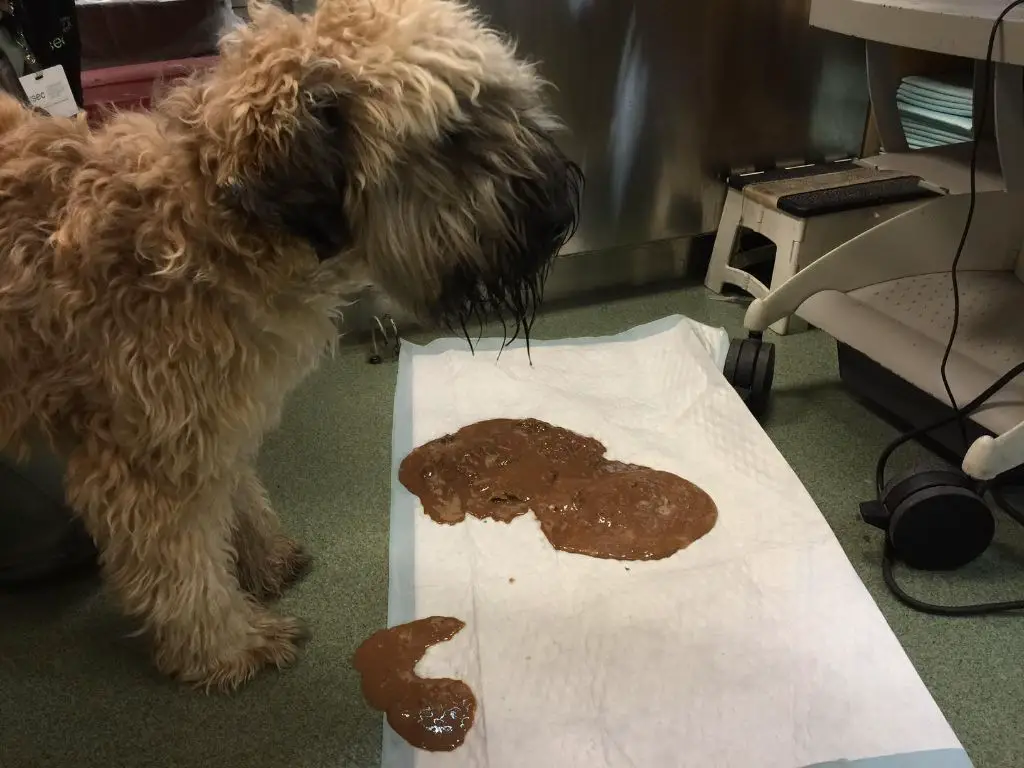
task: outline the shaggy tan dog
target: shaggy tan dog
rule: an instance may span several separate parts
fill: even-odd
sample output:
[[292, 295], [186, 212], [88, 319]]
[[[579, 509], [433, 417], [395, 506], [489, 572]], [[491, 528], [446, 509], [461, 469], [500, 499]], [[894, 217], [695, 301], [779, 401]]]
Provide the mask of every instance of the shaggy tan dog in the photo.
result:
[[94, 131], [82, 121], [41, 117], [4, 98], [0, 108], [0, 447], [24, 447], [29, 429], [41, 428], [67, 456], [67, 497], [100, 549], [104, 575], [128, 613], [140, 618], [153, 639], [159, 670], [208, 688], [237, 686], [265, 665], [282, 665], [295, 659], [301, 624], [265, 607], [308, 562], [303, 550], [281, 531], [253, 465], [262, 437], [278, 420], [284, 398], [337, 339], [333, 314], [346, 296], [372, 285], [422, 319], [458, 327], [475, 315], [497, 314], [528, 325], [548, 264], [575, 226], [581, 176], [549, 138], [557, 124], [546, 111], [536, 73], [464, 6], [447, 0], [324, 0], [314, 17], [295, 17], [272, 7], [253, 8], [253, 23], [225, 39], [217, 69], [171, 88], [149, 114], [118, 114]]

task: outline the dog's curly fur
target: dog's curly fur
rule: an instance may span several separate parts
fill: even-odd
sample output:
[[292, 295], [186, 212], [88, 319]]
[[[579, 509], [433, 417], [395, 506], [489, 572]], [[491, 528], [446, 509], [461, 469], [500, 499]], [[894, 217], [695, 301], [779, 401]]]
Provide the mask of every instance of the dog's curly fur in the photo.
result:
[[252, 8], [253, 23], [226, 36], [216, 68], [170, 88], [149, 112], [114, 114], [97, 129], [82, 120], [44, 118], [9, 98], [0, 98], [0, 447], [21, 449], [37, 427], [67, 456], [67, 498], [97, 544], [105, 577], [129, 614], [139, 617], [153, 639], [158, 669], [204, 687], [234, 688], [265, 665], [284, 665], [296, 657], [301, 624], [264, 606], [306, 566], [307, 556], [281, 529], [253, 465], [263, 435], [279, 418], [283, 399], [337, 339], [334, 314], [345, 298], [372, 285], [419, 318], [458, 326], [475, 314], [496, 314], [527, 325], [550, 261], [575, 227], [581, 176], [550, 139], [558, 124], [546, 110], [536, 72], [464, 5], [448, 0], [323, 0], [316, 14], [299, 18], [270, 6]]

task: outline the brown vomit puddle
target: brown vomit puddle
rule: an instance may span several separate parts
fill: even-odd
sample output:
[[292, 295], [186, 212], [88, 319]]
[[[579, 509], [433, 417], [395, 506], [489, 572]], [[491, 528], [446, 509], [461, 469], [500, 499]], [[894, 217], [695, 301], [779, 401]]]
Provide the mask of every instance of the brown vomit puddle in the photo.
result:
[[706, 492], [675, 474], [605, 459], [605, 446], [596, 440], [535, 419], [494, 419], [475, 423], [423, 445], [408, 454], [399, 468], [399, 481], [422, 501], [425, 513], [438, 523], [453, 525], [469, 516], [508, 522], [532, 510], [550, 544], [558, 550], [607, 559], [626, 560], [657, 560], [669, 557], [707, 534], [717, 522], [717, 506]]
[[[417, 448], [404, 459], [399, 470], [399, 481], [422, 501], [426, 514], [440, 524], [455, 525], [468, 516], [506, 522], [533, 511], [547, 540], [558, 550], [599, 558], [629, 561], [666, 559], [708, 533], [717, 522], [717, 506], [706, 492], [675, 474], [605, 459], [605, 446], [598, 441], [535, 419], [496, 419], [475, 423]], [[432, 751], [453, 750], [462, 744], [475, 719], [476, 701], [468, 685], [458, 680], [419, 678], [414, 668], [431, 645], [452, 639], [465, 625], [459, 619], [432, 617], [376, 633], [359, 647], [352, 662], [362, 677], [363, 694], [371, 706], [386, 713], [390, 726], [412, 746]]]
[[461, 620], [447, 617], [430, 617], [377, 632], [361, 644], [353, 658], [353, 665], [361, 677], [363, 695], [370, 706], [385, 713], [388, 722], [394, 731], [414, 747], [429, 751], [452, 751], [462, 745], [474, 722], [477, 703], [472, 691], [467, 684], [459, 680], [423, 678], [416, 675], [415, 668], [430, 646], [452, 639], [466, 625]]

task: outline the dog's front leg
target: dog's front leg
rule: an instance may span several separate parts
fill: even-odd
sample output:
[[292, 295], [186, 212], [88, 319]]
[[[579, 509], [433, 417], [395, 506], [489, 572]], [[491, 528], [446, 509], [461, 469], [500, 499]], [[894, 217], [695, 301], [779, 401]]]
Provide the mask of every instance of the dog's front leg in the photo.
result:
[[252, 465], [246, 462], [239, 468], [232, 499], [234, 510], [233, 542], [237, 555], [237, 572], [241, 587], [260, 600], [269, 600], [280, 596], [284, 590], [304, 574], [312, 560], [299, 544], [282, 532], [279, 520], [272, 508], [266, 491]]
[[83, 518], [100, 551], [105, 578], [129, 614], [140, 617], [155, 642], [155, 661], [160, 671], [204, 688], [234, 689], [264, 666], [284, 666], [295, 659], [303, 628], [296, 620], [272, 614], [241, 589], [234, 570], [232, 478], [213, 480], [184, 498], [156, 478], [143, 475], [113, 453], [94, 446], [81, 449], [69, 461], [67, 484], [69, 501]]

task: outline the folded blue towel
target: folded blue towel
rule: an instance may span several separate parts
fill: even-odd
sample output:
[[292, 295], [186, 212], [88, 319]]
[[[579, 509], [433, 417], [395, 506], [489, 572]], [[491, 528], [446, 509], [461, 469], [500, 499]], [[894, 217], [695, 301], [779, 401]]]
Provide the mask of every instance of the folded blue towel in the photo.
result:
[[941, 81], [926, 77], [916, 76], [908, 76], [901, 81], [913, 89], [931, 94], [935, 98], [956, 103], [973, 102], [973, 90], [971, 86]]
[[956, 132], [971, 133], [973, 119], [944, 114], [909, 104], [898, 102], [898, 109], [903, 119], [913, 118], [922, 124], [930, 125], [940, 130], [951, 130]]
[[973, 104], [969, 102], [961, 104], [936, 99], [924, 93], [900, 86], [897, 93], [897, 103], [905, 103], [920, 108], [943, 114], [970, 119], [973, 114]]
[[949, 83], [913, 75], [902, 80], [897, 92], [897, 106], [908, 145], [912, 149], [921, 149], [961, 143], [970, 141], [973, 127], [973, 90], [959, 83]]
[[971, 134], [967, 132], [938, 128], [931, 124], [917, 121], [910, 118], [906, 118], [902, 121], [905, 133], [913, 131], [917, 135], [929, 137], [946, 144], [965, 142], [971, 140]]
[[942, 132], [927, 128], [904, 124], [904, 134], [911, 149], [946, 146], [965, 143], [970, 141], [970, 137], [946, 132]]

